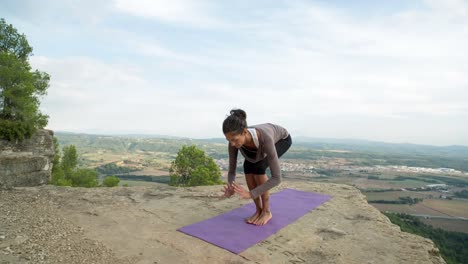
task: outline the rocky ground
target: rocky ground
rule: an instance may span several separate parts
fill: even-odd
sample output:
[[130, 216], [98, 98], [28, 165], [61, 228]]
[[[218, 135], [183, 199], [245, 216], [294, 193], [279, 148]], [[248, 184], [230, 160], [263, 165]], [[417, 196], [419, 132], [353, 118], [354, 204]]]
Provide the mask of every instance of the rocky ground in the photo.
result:
[[119, 263], [134, 263], [127, 259], [120, 259], [107, 247], [97, 240], [88, 239], [82, 228], [60, 214], [58, 205], [48, 193], [46, 188], [33, 188], [19, 189], [8, 191], [0, 191], [0, 263]]
[[366, 202], [365, 197], [357, 190], [347, 185], [295, 182], [285, 181], [275, 192], [283, 188], [291, 188], [328, 194], [333, 198], [262, 242], [237, 255], [177, 231], [180, 227], [212, 217], [236, 208], [248, 202], [237, 198], [219, 199], [221, 186], [185, 188], [176, 188], [161, 184], [149, 187], [77, 188], [51, 186], [25, 187], [0, 191], [0, 264], [13, 263], [175, 263], [384, 263], [445, 263], [431, 241], [411, 234], [401, 232], [397, 226], [391, 224], [387, 218]]

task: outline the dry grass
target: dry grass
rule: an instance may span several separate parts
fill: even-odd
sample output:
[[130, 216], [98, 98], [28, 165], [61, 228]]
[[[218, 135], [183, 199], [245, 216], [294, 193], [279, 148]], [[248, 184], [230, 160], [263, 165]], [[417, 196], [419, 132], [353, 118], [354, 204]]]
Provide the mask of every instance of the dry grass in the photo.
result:
[[373, 206], [377, 208], [381, 211], [389, 211], [398, 213], [417, 214], [423, 214], [437, 216], [462, 217], [468, 218], [468, 202], [464, 201], [455, 200], [435, 199], [427, 199], [422, 202], [414, 205], [406, 205], [384, 204], [376, 204], [372, 203]]
[[[456, 200], [434, 199], [428, 199], [423, 201], [423, 205], [433, 209], [438, 210], [448, 215], [454, 216], [457, 217], [463, 217], [468, 218], [468, 201]], [[465, 223], [468, 225], [468, 222]]]
[[412, 206], [405, 204], [401, 205], [397, 204], [376, 204], [372, 203], [372, 205], [381, 211], [388, 211], [397, 213], [416, 214], [422, 214], [436, 216], [447, 216], [445, 213], [438, 211], [428, 207], [424, 206], [420, 203], [419, 204], [411, 205]]
[[392, 192], [369, 192], [363, 193], [367, 196], [367, 200], [398, 200], [399, 197], [406, 197], [408, 196], [414, 198], [421, 198], [426, 199], [431, 198], [431, 195], [436, 198], [440, 196], [442, 194], [438, 192], [422, 192], [400, 191], [394, 191]]

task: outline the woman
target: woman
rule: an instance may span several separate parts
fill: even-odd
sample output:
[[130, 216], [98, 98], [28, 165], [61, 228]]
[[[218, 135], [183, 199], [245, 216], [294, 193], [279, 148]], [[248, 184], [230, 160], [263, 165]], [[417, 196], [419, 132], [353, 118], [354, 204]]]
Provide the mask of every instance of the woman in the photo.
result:
[[[223, 123], [223, 132], [228, 142], [229, 162], [228, 183], [224, 188], [224, 197], [231, 197], [235, 192], [239, 194], [241, 198], [252, 198], [256, 206], [256, 212], [250, 217], [245, 222], [257, 225], [263, 225], [270, 221], [272, 217], [269, 204], [269, 190], [278, 185], [281, 181], [281, 172], [278, 158], [288, 150], [292, 143], [291, 138], [287, 130], [280, 126], [268, 123], [248, 127], [246, 120], [246, 112], [240, 109], [233, 109]], [[236, 174], [237, 157], [239, 150], [245, 158], [244, 165], [244, 171], [247, 184], [249, 191], [234, 182]], [[272, 177], [269, 180], [265, 172], [268, 166], [270, 168]]]

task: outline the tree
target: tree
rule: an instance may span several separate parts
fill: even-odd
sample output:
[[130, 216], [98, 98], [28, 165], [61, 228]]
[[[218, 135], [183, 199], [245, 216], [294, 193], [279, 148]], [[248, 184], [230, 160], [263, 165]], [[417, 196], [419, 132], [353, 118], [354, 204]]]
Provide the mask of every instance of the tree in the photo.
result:
[[97, 178], [98, 173], [93, 169], [77, 169], [69, 174], [68, 178], [69, 177], [71, 181], [73, 187], [86, 187], [88, 188], [93, 187], [97, 187], [99, 184]]
[[54, 156], [53, 163], [52, 172], [53, 174], [55, 170], [56, 172], [60, 167], [60, 152], [59, 145], [57, 137], [54, 136], [53, 138], [54, 150]]
[[78, 157], [77, 153], [76, 148], [74, 145], [68, 145], [70, 146], [65, 146], [63, 149], [63, 156], [61, 162], [61, 167], [65, 173], [65, 174], [69, 174], [71, 172], [76, 168], [78, 161]]
[[54, 149], [54, 157], [52, 169], [51, 173], [52, 175], [51, 184], [61, 186], [71, 186], [72, 184], [70, 180], [66, 179], [65, 174], [62, 168], [60, 161], [60, 152], [59, 145], [57, 137], [53, 137]]
[[36, 70], [33, 72], [29, 64], [28, 57], [32, 55], [32, 48], [29, 44], [24, 34], [20, 34], [12, 25], [8, 25], [3, 18], [0, 21], [0, 138], [12, 141], [28, 138], [38, 130], [47, 126], [48, 116], [41, 113], [39, 109], [39, 97], [44, 96], [49, 85], [50, 76], [47, 73]]
[[93, 169], [82, 169], [84, 168], [77, 169], [78, 161], [78, 156], [76, 148], [74, 145], [65, 146], [63, 149], [63, 155], [60, 159], [59, 145], [56, 137], [54, 137], [54, 147], [55, 153], [53, 165], [52, 170], [52, 178], [50, 183], [53, 185], [63, 186], [84, 187], [98, 187], [97, 171]]
[[170, 174], [170, 185], [181, 186], [190, 186], [207, 185], [222, 184], [220, 177], [220, 171], [213, 159], [205, 154], [203, 150], [197, 148], [195, 145], [189, 146], [184, 145], [178, 152], [176, 159], [171, 163]]
[[110, 176], [106, 177], [103, 181], [102, 185], [108, 187], [113, 187], [118, 186], [118, 185], [120, 181], [120, 179], [118, 177], [114, 176]]

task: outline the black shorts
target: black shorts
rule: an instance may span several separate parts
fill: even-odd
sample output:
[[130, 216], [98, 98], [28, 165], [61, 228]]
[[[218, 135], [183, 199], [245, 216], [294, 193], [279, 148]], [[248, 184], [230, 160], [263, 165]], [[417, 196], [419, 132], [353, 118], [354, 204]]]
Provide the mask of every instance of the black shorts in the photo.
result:
[[[245, 160], [243, 165], [245, 174], [255, 174], [259, 175], [267, 173], [266, 172], [266, 170], [269, 166], [267, 159], [268, 158], [264, 158], [264, 159], [254, 163]], [[288, 137], [284, 139], [279, 140], [275, 145], [276, 151], [279, 159], [290, 147], [292, 143], [292, 140], [290, 135], [288, 135]]]

